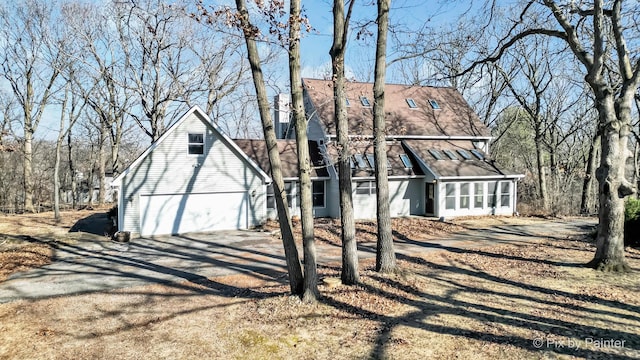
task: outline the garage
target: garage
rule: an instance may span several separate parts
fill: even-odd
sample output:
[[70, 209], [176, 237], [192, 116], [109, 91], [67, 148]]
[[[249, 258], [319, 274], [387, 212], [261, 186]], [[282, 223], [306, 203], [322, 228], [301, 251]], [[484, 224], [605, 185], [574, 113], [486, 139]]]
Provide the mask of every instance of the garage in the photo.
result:
[[210, 231], [244, 229], [248, 228], [248, 192], [225, 192], [223, 193], [193, 193], [171, 194], [140, 195], [140, 231], [141, 235], [177, 234], [191, 232], [206, 232]]

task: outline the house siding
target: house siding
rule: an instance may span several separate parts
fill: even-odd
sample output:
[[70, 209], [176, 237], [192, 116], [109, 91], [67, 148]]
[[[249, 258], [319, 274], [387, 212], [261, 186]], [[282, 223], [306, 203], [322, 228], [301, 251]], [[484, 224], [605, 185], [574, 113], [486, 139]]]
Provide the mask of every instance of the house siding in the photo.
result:
[[[214, 130], [203, 122], [196, 113], [192, 113], [165, 139], [122, 179], [121, 192], [121, 203], [123, 214], [121, 230], [140, 233], [140, 213], [145, 210], [140, 208], [140, 195], [155, 194], [213, 193], [220, 192], [247, 192], [249, 201], [248, 208], [248, 226], [258, 225], [265, 215], [265, 196], [262, 178], [252, 169], [248, 163], [236, 154]], [[188, 155], [188, 133], [205, 133], [205, 144], [204, 155]], [[224, 211], [225, 204], [220, 204], [220, 211]]]
[[[397, 180], [389, 179], [389, 208], [391, 217], [397, 217], [423, 214], [424, 210], [423, 200], [421, 202], [422, 195], [421, 184], [424, 183], [422, 179], [408, 179]], [[376, 194], [358, 194], [356, 190], [358, 181], [354, 181], [353, 185], [353, 193], [354, 215], [355, 219], [375, 219], [377, 207], [376, 202]], [[376, 182], [373, 179], [369, 181]]]

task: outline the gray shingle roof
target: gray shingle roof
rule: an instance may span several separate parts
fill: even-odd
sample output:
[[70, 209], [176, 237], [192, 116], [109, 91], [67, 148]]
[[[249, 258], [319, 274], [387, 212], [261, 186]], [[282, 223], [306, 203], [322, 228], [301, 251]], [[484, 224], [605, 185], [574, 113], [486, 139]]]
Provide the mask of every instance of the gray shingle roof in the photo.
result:
[[[479, 150], [475, 150], [486, 156], [484, 160], [479, 159], [470, 152], [474, 147], [471, 141], [467, 141], [459, 140], [455, 141], [445, 140], [403, 140], [402, 142], [409, 152], [413, 152], [417, 156], [433, 171], [436, 177], [479, 177], [494, 176], [498, 177], [507, 176], [518, 176], [518, 174], [503, 169]], [[438, 150], [442, 156], [442, 160], [438, 160], [429, 150]], [[465, 159], [457, 150], [464, 150], [470, 155], [470, 159]], [[445, 153], [445, 149], [451, 151], [455, 156], [457, 160], [453, 160]]]
[[[469, 136], [490, 137], [490, 133], [458, 91], [452, 88], [414, 86], [387, 84], [385, 88], [385, 103], [387, 134], [402, 136]], [[367, 135], [372, 135], [373, 125], [373, 83], [347, 82], [346, 91], [350, 104], [347, 110], [349, 120], [350, 134]], [[333, 95], [333, 82], [328, 80], [303, 79], [304, 89], [314, 105], [318, 115], [328, 134], [335, 135], [335, 129]], [[365, 96], [372, 105], [368, 107], [363, 105], [360, 100], [360, 96]], [[429, 104], [429, 100], [436, 100], [440, 108], [436, 110]], [[406, 99], [413, 99], [418, 108], [411, 108]]]

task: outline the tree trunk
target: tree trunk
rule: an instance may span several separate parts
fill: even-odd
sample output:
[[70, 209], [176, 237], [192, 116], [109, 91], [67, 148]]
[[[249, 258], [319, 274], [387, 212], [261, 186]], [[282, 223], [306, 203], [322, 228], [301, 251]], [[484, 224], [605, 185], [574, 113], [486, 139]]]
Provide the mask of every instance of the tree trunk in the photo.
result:
[[61, 159], [61, 150], [65, 135], [64, 131], [65, 125], [65, 113], [67, 105], [68, 93], [68, 87], [65, 91], [63, 101], [61, 105], [61, 113], [59, 131], [56, 142], [54, 173], [54, 218], [58, 223], [61, 219], [60, 214], [60, 178], [59, 171]]
[[25, 124], [24, 139], [24, 168], [23, 172], [24, 176], [24, 210], [28, 212], [34, 213], [35, 211], [34, 203], [33, 198], [33, 163], [32, 165], [33, 157], [32, 141], [33, 139], [33, 133]]
[[307, 132], [307, 125], [302, 92], [302, 84], [300, 72], [300, 0], [290, 0], [290, 12], [289, 61], [292, 107], [296, 133], [296, 140], [298, 156], [298, 168], [301, 194], [300, 200], [304, 261], [304, 286], [303, 301], [310, 303], [316, 302], [319, 297], [314, 232], [312, 184], [310, 177], [311, 168]]
[[247, 53], [251, 68], [256, 92], [265, 141], [267, 146], [273, 181], [273, 186], [281, 233], [289, 275], [291, 294], [301, 295], [303, 291], [303, 275], [293, 234], [291, 220], [289, 216], [288, 207], [284, 185], [279, 154], [274, 126], [271, 117], [268, 98], [260, 64], [259, 52], [254, 38], [255, 34], [255, 27], [250, 23], [248, 13], [244, 0], [236, 0], [236, 6], [239, 13], [240, 22], [247, 48]]
[[[105, 144], [109, 136], [108, 131], [109, 130], [103, 122], [101, 122], [100, 129], [100, 136], [98, 154], [98, 180], [99, 185], [98, 196], [98, 205], [104, 205], [105, 201], [105, 181], [106, 163], [106, 159]], [[93, 194], [93, 184], [90, 184], [91, 190], [91, 197]]]
[[596, 95], [596, 100], [602, 132], [601, 143], [602, 150], [601, 154], [600, 165], [596, 173], [599, 184], [599, 224], [597, 238], [597, 248], [595, 257], [586, 265], [599, 270], [622, 272], [631, 270], [625, 261], [624, 246], [624, 219], [625, 197], [633, 193], [633, 187], [625, 179], [625, 165], [628, 154], [627, 146], [631, 113], [630, 108], [630, 101], [625, 101], [624, 95], [615, 106], [611, 94], [595, 91]]
[[73, 159], [73, 155], [72, 148], [73, 148], [72, 141], [72, 135], [70, 131], [67, 134], [68, 158], [68, 162], [71, 179], [71, 189], [72, 205], [72, 209], [76, 210], [77, 202], [76, 192], [77, 190], [77, 179], [75, 171], [76, 171]]
[[385, 273], [394, 271], [396, 267], [396, 262], [391, 225], [386, 147], [385, 130], [385, 98], [384, 93], [386, 69], [386, 48], [390, 0], [377, 0], [378, 10], [378, 31], [376, 53], [374, 89], [374, 145], [377, 211], [377, 224], [378, 232], [377, 237], [376, 270]]
[[357, 244], [355, 236], [355, 227], [352, 196], [351, 171], [350, 164], [350, 150], [348, 134], [348, 121], [346, 107], [344, 60], [347, 36], [348, 23], [354, 1], [349, 3], [349, 10], [345, 20], [344, 5], [342, 0], [334, 2], [333, 8], [334, 28], [333, 44], [330, 53], [332, 61], [332, 68], [334, 83], [334, 96], [335, 116], [337, 135], [337, 144], [339, 151], [339, 158], [338, 162], [342, 241], [342, 268], [341, 279], [343, 284], [350, 285], [359, 283]]
[[593, 198], [593, 182], [595, 175], [597, 157], [600, 141], [600, 131], [596, 129], [596, 134], [591, 142], [587, 164], [585, 171], [585, 176], [583, 182], [580, 211], [581, 214], [590, 214], [592, 210]]
[[544, 161], [543, 145], [542, 143], [543, 139], [543, 135], [540, 128], [540, 120], [536, 120], [535, 130], [536, 134], [535, 135], [536, 159], [538, 176], [539, 194], [542, 203], [542, 207], [546, 212], [549, 208], [548, 194], [547, 183], [547, 178]]

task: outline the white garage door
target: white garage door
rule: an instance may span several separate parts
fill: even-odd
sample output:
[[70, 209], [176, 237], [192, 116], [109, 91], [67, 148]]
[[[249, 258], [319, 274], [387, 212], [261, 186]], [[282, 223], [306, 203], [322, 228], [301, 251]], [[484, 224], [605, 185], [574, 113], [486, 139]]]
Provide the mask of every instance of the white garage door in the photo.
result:
[[140, 221], [141, 235], [176, 234], [190, 232], [202, 232], [220, 230], [245, 229], [248, 227], [248, 219], [247, 192], [233, 192], [231, 193], [208, 193], [186, 194], [156, 195], [140, 195]]

